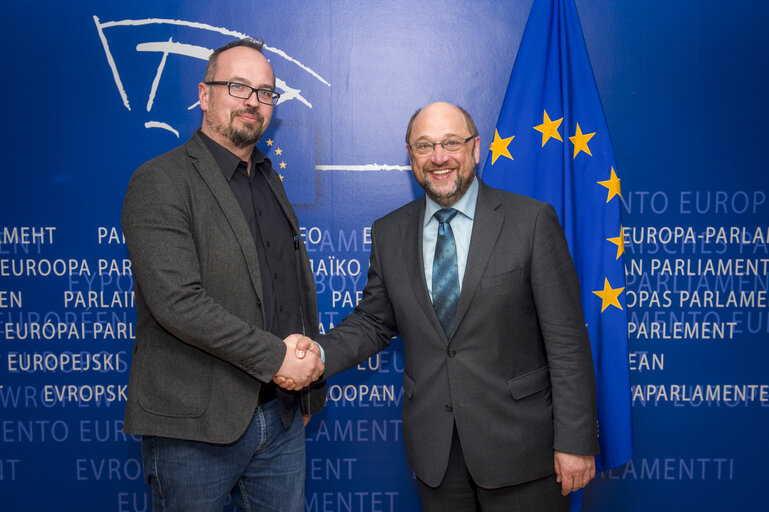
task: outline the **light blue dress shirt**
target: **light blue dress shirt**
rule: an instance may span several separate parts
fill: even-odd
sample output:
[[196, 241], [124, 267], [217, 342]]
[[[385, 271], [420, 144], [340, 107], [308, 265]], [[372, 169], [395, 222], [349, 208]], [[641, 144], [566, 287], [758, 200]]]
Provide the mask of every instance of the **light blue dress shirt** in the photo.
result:
[[[474, 178], [472, 184], [462, 197], [451, 207], [459, 212], [450, 223], [454, 235], [457, 253], [458, 276], [461, 293], [462, 284], [467, 262], [479, 187], [477, 178]], [[423, 225], [423, 253], [424, 269], [428, 291], [432, 301], [432, 274], [435, 249], [439, 224], [438, 220], [434, 217], [434, 213], [444, 208], [425, 195], [426, 204]], [[319, 344], [321, 351], [321, 359], [325, 364], [325, 352]]]
[[[458, 278], [461, 292], [463, 279], [466, 267], [478, 194], [479, 187], [477, 178], [474, 178], [472, 184], [462, 197], [451, 207], [459, 212], [450, 223], [454, 235], [457, 253]], [[422, 243], [425, 278], [430, 297], [432, 298], [432, 279], [433, 263], [439, 223], [433, 214], [444, 207], [438, 204], [426, 195], [425, 197], [426, 203], [423, 225], [423, 238]]]

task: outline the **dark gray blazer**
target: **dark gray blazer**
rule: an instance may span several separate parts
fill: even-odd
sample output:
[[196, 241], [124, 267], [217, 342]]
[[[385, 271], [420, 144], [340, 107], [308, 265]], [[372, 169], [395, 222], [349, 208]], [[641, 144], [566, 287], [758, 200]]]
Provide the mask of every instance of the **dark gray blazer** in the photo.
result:
[[[269, 382], [283, 362], [286, 351], [284, 341], [263, 329], [262, 286], [257, 251], [245, 218], [225, 178], [203, 141], [196, 133], [183, 145], [142, 165], [130, 180], [122, 211], [122, 225], [133, 266], [138, 319], [128, 391], [124, 430], [128, 433], [224, 443], [235, 441], [246, 429], [254, 412], [261, 383]], [[296, 256], [305, 335], [317, 337], [318, 329], [315, 283], [305, 248], [299, 236]], [[276, 171], [271, 170], [266, 178], [297, 236], [300, 228]], [[304, 412], [317, 412], [325, 403], [325, 384], [299, 396]]]
[[582, 454], [598, 454], [595, 387], [591, 351], [580, 302], [579, 283], [557, 215], [550, 205], [530, 198], [494, 189], [481, 182], [463, 285], [452, 334], [447, 338], [434, 312], [425, 281], [422, 253], [422, 230], [425, 202], [423, 197], [374, 222], [368, 280], [356, 311], [320, 340], [326, 355], [326, 377], [345, 370], [387, 346], [392, 335], [402, 335], [405, 353], [403, 416], [404, 442], [412, 468], [420, 479], [432, 486], [439, 485], [446, 469], [455, 421], [468, 467], [477, 484], [487, 488], [510, 486], [554, 473], [553, 450]]

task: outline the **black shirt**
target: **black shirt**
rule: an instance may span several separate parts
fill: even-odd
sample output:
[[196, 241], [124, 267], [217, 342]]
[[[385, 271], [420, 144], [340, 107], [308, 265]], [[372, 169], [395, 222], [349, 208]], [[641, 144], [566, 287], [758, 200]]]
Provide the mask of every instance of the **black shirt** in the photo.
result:
[[265, 317], [265, 329], [282, 339], [293, 333], [303, 332], [296, 262], [298, 233], [294, 233], [287, 218], [267, 180], [267, 175], [272, 172], [271, 161], [255, 146], [251, 156], [251, 169], [249, 174], [245, 162], [199, 130], [199, 134], [213, 155], [241, 208], [254, 240], [259, 260], [262, 282], [262, 300]]

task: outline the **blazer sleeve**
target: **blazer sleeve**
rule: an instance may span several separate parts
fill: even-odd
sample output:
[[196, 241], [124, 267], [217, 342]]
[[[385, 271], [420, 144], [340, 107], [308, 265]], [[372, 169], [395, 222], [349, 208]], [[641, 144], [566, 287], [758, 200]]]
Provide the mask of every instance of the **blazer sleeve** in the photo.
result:
[[545, 345], [550, 373], [554, 421], [554, 450], [578, 454], [595, 454], [599, 452], [597, 434], [595, 381], [591, 349], [582, 311], [579, 282], [558, 217], [551, 204], [544, 204], [536, 218], [532, 243], [531, 284], [536, 309]]
[[[122, 225], [133, 266], [136, 285], [140, 290], [147, 309], [160, 326], [178, 339], [232, 364], [262, 381], [268, 382], [278, 370], [285, 356], [286, 348], [282, 340], [233, 314], [211, 298], [203, 286], [198, 251], [223, 249], [213, 240], [204, 241], [211, 247], [200, 247], [193, 225], [196, 215], [200, 215], [192, 201], [191, 185], [182, 174], [192, 169], [189, 163], [165, 159], [160, 162], [156, 159], [140, 167], [134, 174], [129, 184], [122, 211]], [[248, 279], [248, 276], [232, 276], [232, 279]]]
[[325, 379], [363, 362], [374, 354], [388, 346], [392, 337], [397, 335], [394, 312], [386, 287], [381, 265], [381, 249], [382, 243], [378, 241], [377, 235], [379, 220], [372, 227], [372, 244], [367, 281], [360, 301], [353, 312], [324, 336], [317, 340], [324, 347], [326, 360], [325, 367]]

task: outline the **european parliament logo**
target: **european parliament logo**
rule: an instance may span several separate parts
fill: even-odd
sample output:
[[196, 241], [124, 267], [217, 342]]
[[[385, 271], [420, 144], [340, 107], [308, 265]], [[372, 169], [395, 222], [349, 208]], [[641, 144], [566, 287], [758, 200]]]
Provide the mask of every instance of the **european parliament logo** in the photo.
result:
[[[213, 50], [232, 40], [251, 36], [234, 30], [193, 21], [153, 18], [103, 21], [97, 16], [92, 16], [117, 92], [116, 99], [130, 112], [146, 111], [146, 115], [142, 116], [144, 128], [182, 138], [182, 134], [191, 133], [199, 126], [199, 115], [190, 113], [199, 107], [197, 85], [202, 79], [206, 63]], [[272, 160], [273, 166], [281, 176], [289, 199], [296, 204], [311, 204], [315, 202], [315, 146], [313, 126], [292, 124], [294, 120], [280, 115], [297, 111], [277, 110], [270, 127], [260, 140], [259, 147]], [[330, 88], [331, 84], [317, 72], [281, 49], [265, 44], [263, 50], [266, 57], [270, 60], [276, 75], [276, 89], [281, 95], [277, 106], [295, 103], [303, 109], [311, 110], [321, 91]]]

